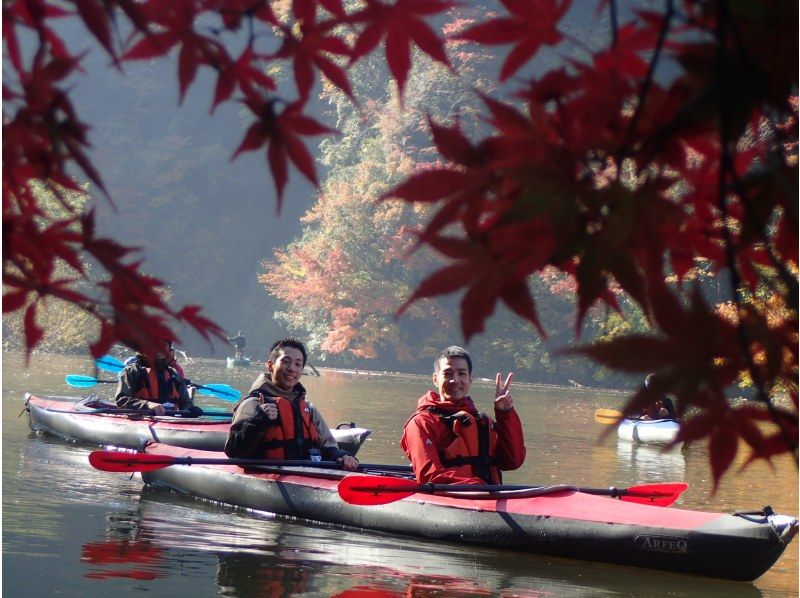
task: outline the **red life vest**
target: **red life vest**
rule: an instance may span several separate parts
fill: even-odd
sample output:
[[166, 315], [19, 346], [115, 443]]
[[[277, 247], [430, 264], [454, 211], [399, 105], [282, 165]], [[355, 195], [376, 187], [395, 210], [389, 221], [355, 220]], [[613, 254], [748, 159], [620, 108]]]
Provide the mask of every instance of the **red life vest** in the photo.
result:
[[260, 445], [263, 449], [263, 458], [270, 459], [307, 459], [311, 448], [318, 446], [320, 438], [316, 428], [312, 422], [309, 406], [303, 397], [293, 400], [280, 397], [269, 397], [265, 400], [272, 401], [276, 404], [278, 412], [278, 425], [269, 426], [266, 430]]
[[453, 414], [444, 414], [433, 408], [429, 409], [440, 416], [441, 420], [451, 427], [455, 437], [448, 445], [439, 451], [442, 464], [446, 467], [455, 468], [456, 475], [463, 477], [478, 477], [491, 484], [499, 484], [502, 480], [501, 471], [494, 466], [497, 443], [496, 423], [490, 417], [482, 413], [475, 416], [465, 411], [460, 411]]
[[153, 368], [139, 367], [138, 370], [144, 382], [142, 387], [133, 395], [137, 398], [159, 403], [170, 402], [177, 402], [180, 397], [177, 380], [176, 378], [177, 374], [170, 368], [166, 368], [163, 372], [163, 381], [168, 384], [170, 391], [169, 396], [159, 396], [159, 383], [156, 370]]

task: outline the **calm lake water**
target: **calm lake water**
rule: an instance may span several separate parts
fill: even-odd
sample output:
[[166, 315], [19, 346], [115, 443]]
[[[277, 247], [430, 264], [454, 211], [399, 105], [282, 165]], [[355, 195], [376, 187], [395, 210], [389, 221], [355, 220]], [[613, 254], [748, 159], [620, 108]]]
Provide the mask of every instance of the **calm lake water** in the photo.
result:
[[[90, 359], [35, 354], [26, 369], [21, 355], [3, 353], [2, 412], [3, 595], [11, 597], [64, 596], [226, 596], [413, 597], [438, 596], [721, 596], [798, 596], [798, 540], [794, 541], [775, 566], [755, 583], [735, 583], [633, 568], [535, 556], [496, 549], [421, 541], [366, 532], [346, 531], [215, 504], [142, 485], [141, 478], [100, 472], [89, 467], [87, 456], [94, 447], [71, 443], [31, 432], [23, 408], [24, 393], [77, 396], [82, 390], [65, 386], [65, 374], [93, 374]], [[737, 471], [746, 458], [741, 454], [713, 497], [707, 453], [703, 445], [661, 454], [656, 450], [618, 442], [614, 434], [600, 439], [603, 427], [594, 422], [593, 413], [597, 407], [619, 408], [625, 396], [611, 391], [546, 388], [515, 382], [512, 389], [525, 429], [528, 458], [523, 468], [505, 476], [508, 483], [562, 483], [603, 487], [648, 482], [685, 480], [689, 485], [676, 507], [726, 512], [772, 506], [778, 513], [798, 514], [798, 476], [791, 457]], [[398, 442], [402, 427], [431, 378], [321, 370], [321, 376], [303, 377], [310, 396], [330, 425], [349, 420], [374, 431], [358, 455], [363, 462], [405, 464]], [[260, 367], [228, 369], [221, 360], [196, 360], [186, 365], [187, 375], [200, 383], [222, 382], [246, 391]], [[471, 393], [481, 408], [490, 409], [494, 383], [479, 380]], [[226, 403], [205, 397], [198, 403], [219, 408]], [[96, 387], [103, 396], [113, 394], [113, 384]], [[493, 377], [494, 372], [475, 372]]]

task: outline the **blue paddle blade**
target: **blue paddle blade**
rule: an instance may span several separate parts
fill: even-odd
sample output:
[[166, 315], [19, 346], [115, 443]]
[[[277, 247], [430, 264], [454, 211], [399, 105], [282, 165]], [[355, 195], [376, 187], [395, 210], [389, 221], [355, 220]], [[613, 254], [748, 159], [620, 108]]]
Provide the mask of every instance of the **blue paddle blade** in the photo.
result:
[[83, 388], [90, 387], [97, 385], [99, 381], [93, 377], [81, 375], [67, 375], [65, 378], [67, 384], [74, 387], [79, 387]]
[[233, 414], [229, 411], [223, 411], [209, 410], [203, 409], [203, 417], [215, 417], [231, 419]]
[[125, 366], [123, 362], [116, 358], [109, 355], [105, 355], [101, 357], [96, 359], [95, 362], [98, 368], [107, 371], [116, 373], [122, 371]]
[[226, 384], [207, 384], [197, 386], [197, 394], [216, 397], [227, 401], [234, 402], [238, 401], [241, 397], [241, 392], [234, 388]]

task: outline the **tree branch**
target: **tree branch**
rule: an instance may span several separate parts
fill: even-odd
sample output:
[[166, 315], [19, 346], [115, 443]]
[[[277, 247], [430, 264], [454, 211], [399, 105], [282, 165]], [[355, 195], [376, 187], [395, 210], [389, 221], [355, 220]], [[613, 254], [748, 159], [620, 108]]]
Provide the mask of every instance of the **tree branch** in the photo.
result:
[[719, 170], [718, 195], [726, 257], [730, 274], [731, 291], [737, 314], [737, 335], [747, 368], [755, 387], [757, 400], [766, 405], [774, 422], [778, 427], [788, 448], [798, 464], [798, 448], [794, 447], [790, 433], [782, 424], [775, 406], [769, 396], [750, 349], [749, 339], [743, 321], [744, 312], [741, 288], [742, 283], [736, 260], [736, 252], [728, 221], [727, 188], [728, 174], [735, 171], [730, 154], [730, 146], [731, 142], [729, 128], [731, 120], [730, 96], [728, 92], [728, 66], [725, 54], [725, 44], [730, 18], [728, 0], [717, 0], [718, 15], [716, 34], [716, 72], [720, 115], [720, 138], [721, 152]]

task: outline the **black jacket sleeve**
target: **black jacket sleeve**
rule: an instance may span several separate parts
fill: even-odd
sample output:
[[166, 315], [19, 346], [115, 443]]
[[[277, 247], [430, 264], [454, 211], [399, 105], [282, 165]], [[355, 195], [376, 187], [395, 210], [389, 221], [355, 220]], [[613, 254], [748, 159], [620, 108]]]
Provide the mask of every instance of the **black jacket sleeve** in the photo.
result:
[[263, 411], [258, 408], [259, 402], [258, 397], [248, 397], [236, 408], [224, 449], [225, 454], [232, 458], [249, 458], [254, 457], [266, 429], [271, 425], [276, 425], [276, 421], [271, 421]]
[[676, 409], [673, 402], [669, 397], [665, 396], [662, 400], [662, 404], [664, 408], [668, 411], [668, 419], [677, 419], [677, 414]]
[[173, 373], [172, 379], [178, 391], [179, 395], [177, 403], [177, 408], [181, 410], [190, 410], [194, 405], [188, 391], [186, 381], [180, 377], [177, 373]]
[[344, 450], [337, 447], [322, 447], [321, 451], [321, 457], [323, 461], [335, 461], [340, 458], [346, 456], [350, 455], [350, 453]]
[[115, 399], [116, 403], [119, 408], [145, 410], [150, 408], [149, 402], [145, 399], [136, 398], [134, 395], [144, 387], [144, 381], [138, 369], [132, 366], [128, 366], [123, 371], [118, 381]]

